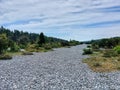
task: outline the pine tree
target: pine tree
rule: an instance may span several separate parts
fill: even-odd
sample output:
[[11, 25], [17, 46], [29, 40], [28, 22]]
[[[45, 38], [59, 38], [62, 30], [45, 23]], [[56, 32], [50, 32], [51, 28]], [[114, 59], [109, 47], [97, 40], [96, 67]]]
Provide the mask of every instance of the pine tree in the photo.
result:
[[7, 39], [6, 34], [1, 34], [0, 37], [0, 54], [2, 54], [4, 50], [6, 50], [8, 46], [8, 37]]
[[41, 32], [39, 36], [38, 45], [41, 46], [45, 43], [45, 37], [43, 33]]

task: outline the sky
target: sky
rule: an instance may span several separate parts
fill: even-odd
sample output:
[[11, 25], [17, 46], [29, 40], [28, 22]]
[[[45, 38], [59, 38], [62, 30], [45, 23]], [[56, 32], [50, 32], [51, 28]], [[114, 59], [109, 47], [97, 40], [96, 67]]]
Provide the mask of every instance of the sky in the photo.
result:
[[119, 36], [120, 36], [120, 0], [0, 0], [0, 26], [4, 26], [6, 28], [13, 30], [15, 29], [20, 30], [37, 33], [44, 32], [45, 35], [64, 39], [68, 40], [72, 39], [82, 41], [104, 38]]

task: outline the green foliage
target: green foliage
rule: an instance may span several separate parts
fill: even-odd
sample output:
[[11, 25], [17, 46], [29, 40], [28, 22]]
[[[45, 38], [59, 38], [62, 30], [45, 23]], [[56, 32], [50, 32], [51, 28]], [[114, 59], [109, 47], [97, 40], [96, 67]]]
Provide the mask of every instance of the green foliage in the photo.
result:
[[8, 47], [8, 37], [7, 39], [6, 34], [1, 34], [0, 37], [0, 54], [2, 54]]
[[55, 43], [50, 43], [51, 47], [53, 48], [57, 48], [61, 47], [61, 43], [59, 42], [53, 42]]
[[[52, 37], [48, 37], [46, 36], [42, 33], [39, 34], [41, 35], [34, 33], [30, 33], [17, 30], [11, 31], [8, 29], [3, 28], [5, 27], [1, 27], [0, 30], [0, 53], [1, 55], [4, 51], [5, 53], [7, 49], [8, 50], [13, 53], [13, 52], [17, 52], [21, 49], [26, 49], [28, 51], [33, 52], [46, 51], [52, 48], [64, 47], [65, 45], [65, 47], [68, 46], [72, 46], [80, 44], [78, 41], [72, 40], [69, 41], [57, 38]], [[4, 35], [5, 34], [7, 35]]]
[[42, 47], [43, 47], [47, 50], [53, 49], [52, 48], [52, 47], [50, 43], [46, 43], [48, 44], [43, 44]]
[[114, 46], [114, 51], [116, 51], [119, 55], [120, 53], [120, 46], [116, 46], [115, 48]]
[[61, 46], [65, 47], [63, 46], [69, 46], [69, 42], [67, 41], [63, 41], [62, 43], [61, 41]]
[[91, 45], [87, 45], [87, 48], [91, 48]]
[[92, 43], [92, 48], [95, 49], [99, 49], [99, 45], [96, 43]]
[[107, 57], [107, 58], [119, 56], [118, 55], [114, 50], [105, 50], [103, 53], [103, 57]]
[[40, 47], [44, 44], [45, 44], [45, 37], [43, 33], [40, 33], [39, 37], [38, 44]]
[[79, 45], [81, 43], [78, 41], [74, 40], [70, 40], [69, 43], [70, 47], [71, 46]]
[[110, 49], [120, 44], [120, 37], [115, 37], [113, 38], [104, 39], [96, 40], [92, 40], [91, 43], [94, 49], [95, 48], [103, 48]]
[[28, 44], [27, 48], [25, 49], [30, 52], [35, 52], [39, 51], [39, 46], [36, 44]]
[[23, 35], [18, 39], [18, 43], [22, 45], [26, 46], [30, 41], [28, 36]]
[[13, 41], [19, 45], [22, 45], [20, 44], [24, 45], [28, 43], [36, 43], [38, 39], [39, 35], [39, 34], [34, 33], [30, 33], [17, 30], [11, 31], [8, 29], [3, 28], [5, 27], [1, 27], [0, 30], [0, 34], [6, 34], [6, 35], [9, 39]]
[[11, 51], [13, 52], [17, 52], [21, 49], [20, 48], [15, 42], [11, 48]]
[[20, 48], [16, 43], [11, 40], [9, 40], [9, 47], [11, 52], [17, 52], [21, 49]]
[[83, 50], [83, 52], [84, 50], [83, 55], [92, 54], [93, 54], [93, 50], [91, 48], [87, 48]]

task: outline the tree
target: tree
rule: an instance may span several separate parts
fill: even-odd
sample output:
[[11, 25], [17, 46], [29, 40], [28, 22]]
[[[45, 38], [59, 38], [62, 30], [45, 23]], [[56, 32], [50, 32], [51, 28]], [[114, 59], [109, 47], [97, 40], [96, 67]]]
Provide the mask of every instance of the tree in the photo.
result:
[[28, 39], [30, 38], [24, 35], [23, 34], [20, 38], [19, 36], [18, 43], [26, 46], [29, 42], [30, 40]]
[[0, 54], [2, 54], [4, 50], [6, 50], [8, 46], [8, 37], [7, 39], [6, 34], [1, 34], [0, 37]]
[[41, 32], [39, 36], [38, 45], [41, 46], [45, 43], [45, 37], [43, 33]]

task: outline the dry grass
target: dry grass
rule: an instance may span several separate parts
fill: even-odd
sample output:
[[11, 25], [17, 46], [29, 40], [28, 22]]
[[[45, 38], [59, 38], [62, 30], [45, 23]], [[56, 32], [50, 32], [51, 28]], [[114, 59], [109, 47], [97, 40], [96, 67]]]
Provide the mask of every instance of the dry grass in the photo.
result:
[[83, 62], [88, 64], [91, 69], [96, 72], [108, 72], [120, 70], [120, 56], [119, 55], [114, 57], [103, 57], [103, 53], [97, 53], [92, 55], [90, 56], [92, 57], [83, 60]]

